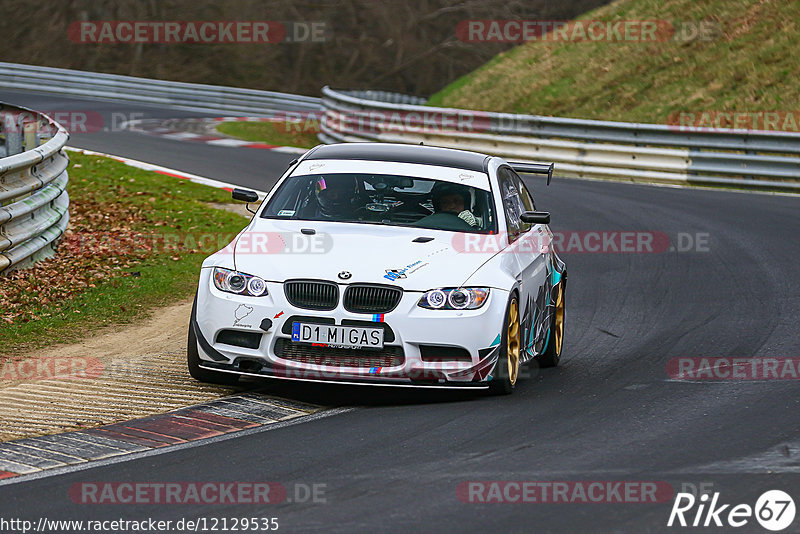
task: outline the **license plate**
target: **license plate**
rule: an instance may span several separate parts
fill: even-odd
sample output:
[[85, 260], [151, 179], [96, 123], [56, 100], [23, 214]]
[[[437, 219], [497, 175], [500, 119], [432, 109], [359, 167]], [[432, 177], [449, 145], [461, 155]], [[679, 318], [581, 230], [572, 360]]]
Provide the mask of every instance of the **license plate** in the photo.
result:
[[369, 328], [349, 326], [324, 325], [294, 322], [292, 332], [292, 341], [302, 343], [320, 344], [336, 348], [383, 348], [384, 332], [383, 328]]

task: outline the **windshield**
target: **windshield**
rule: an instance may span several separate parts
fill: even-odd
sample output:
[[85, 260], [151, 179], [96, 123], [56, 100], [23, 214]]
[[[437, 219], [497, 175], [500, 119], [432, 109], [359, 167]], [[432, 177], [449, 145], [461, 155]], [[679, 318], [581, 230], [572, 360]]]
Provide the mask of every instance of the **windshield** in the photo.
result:
[[393, 175], [339, 173], [338, 174], [291, 176], [283, 183], [261, 213], [261, 217], [294, 220], [346, 222], [403, 226], [472, 233], [486, 233], [495, 231], [496, 226], [491, 193], [482, 189], [445, 181]]

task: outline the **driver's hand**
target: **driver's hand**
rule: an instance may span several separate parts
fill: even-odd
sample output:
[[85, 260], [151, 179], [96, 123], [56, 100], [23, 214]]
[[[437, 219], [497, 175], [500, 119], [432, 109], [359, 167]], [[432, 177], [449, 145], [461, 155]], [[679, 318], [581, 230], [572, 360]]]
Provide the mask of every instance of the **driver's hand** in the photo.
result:
[[458, 217], [463, 220], [469, 225], [474, 227], [478, 226], [478, 222], [474, 215], [468, 210], [465, 210], [458, 214]]

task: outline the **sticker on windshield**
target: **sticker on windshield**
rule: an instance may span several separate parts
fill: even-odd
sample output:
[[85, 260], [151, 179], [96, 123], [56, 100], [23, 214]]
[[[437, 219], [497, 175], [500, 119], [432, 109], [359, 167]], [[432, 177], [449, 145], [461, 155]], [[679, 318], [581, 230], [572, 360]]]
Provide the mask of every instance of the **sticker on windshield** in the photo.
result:
[[277, 215], [280, 216], [292, 216], [295, 214], [295, 210], [280, 210]]

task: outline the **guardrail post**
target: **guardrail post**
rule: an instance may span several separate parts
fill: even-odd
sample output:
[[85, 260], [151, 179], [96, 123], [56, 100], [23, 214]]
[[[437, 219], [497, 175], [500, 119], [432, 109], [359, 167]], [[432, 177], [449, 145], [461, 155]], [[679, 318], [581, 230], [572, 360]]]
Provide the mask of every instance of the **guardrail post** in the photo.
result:
[[37, 138], [38, 130], [38, 122], [27, 122], [23, 124], [24, 146], [24, 150], [32, 150], [38, 146]]
[[2, 119], [2, 130], [5, 135], [6, 156], [12, 156], [23, 152], [23, 138], [20, 126], [22, 119], [21, 115], [4, 111], [0, 113], [0, 119]]
[[[756, 176], [752, 175], [743, 175], [744, 180], [745, 179], [752, 180], [756, 180], [757, 178]], [[755, 151], [751, 150], [747, 150], [746, 149], [745, 154], [750, 155], [755, 155], [759, 154]]]

